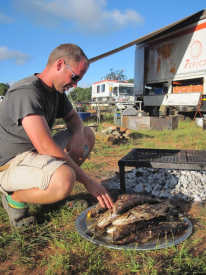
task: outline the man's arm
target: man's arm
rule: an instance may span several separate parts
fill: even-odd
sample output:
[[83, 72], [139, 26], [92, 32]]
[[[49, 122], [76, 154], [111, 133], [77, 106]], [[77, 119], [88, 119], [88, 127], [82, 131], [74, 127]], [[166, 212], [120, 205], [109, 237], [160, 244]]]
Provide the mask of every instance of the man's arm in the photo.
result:
[[73, 109], [72, 111], [68, 113], [64, 119], [65, 122], [67, 127], [70, 131], [72, 134], [72, 141], [70, 145], [69, 152], [70, 156], [75, 156], [77, 161], [80, 157], [81, 159], [84, 153], [84, 149], [85, 145], [88, 145], [86, 140], [85, 137], [84, 129], [84, 125], [82, 121], [77, 112]]
[[[71, 167], [75, 170], [77, 179], [79, 182], [83, 183], [89, 192], [99, 200], [100, 204], [104, 207], [110, 208], [112, 206], [112, 202], [109, 196], [104, 187], [98, 184], [93, 180], [73, 161], [70, 156], [63, 151], [53, 140], [47, 123], [44, 117], [39, 115], [30, 115], [25, 117], [22, 121], [22, 125], [24, 129], [31, 141], [33, 145], [39, 154], [43, 154], [66, 160]], [[80, 126], [79, 131], [82, 131]], [[78, 129], [76, 130], [78, 133]]]
[[90, 147], [89, 145], [91, 142], [91, 140], [87, 140], [88, 137], [85, 136], [84, 125], [82, 121], [77, 112], [73, 109], [70, 113], [68, 113], [64, 120], [66, 124], [68, 129], [71, 131], [72, 135], [72, 139], [70, 145], [69, 152], [70, 150], [70, 156], [75, 156], [77, 161], [82, 158], [83, 154], [84, 156], [84, 149], [86, 144], [89, 148]]
[[82, 121], [77, 112], [73, 109], [71, 110], [73, 111], [71, 111], [66, 115], [64, 119], [67, 127], [72, 133], [76, 132], [83, 131], [84, 125]]

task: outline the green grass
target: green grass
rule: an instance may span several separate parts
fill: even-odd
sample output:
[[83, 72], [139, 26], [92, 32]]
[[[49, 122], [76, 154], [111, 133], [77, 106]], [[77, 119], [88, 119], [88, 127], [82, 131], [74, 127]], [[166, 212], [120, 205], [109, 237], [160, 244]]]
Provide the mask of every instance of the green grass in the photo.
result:
[[[165, 249], [149, 251], [123, 250], [114, 250], [98, 246], [82, 238], [75, 230], [75, 221], [77, 217], [83, 210], [80, 206], [74, 209], [68, 206], [68, 200], [49, 206], [42, 207], [33, 205], [31, 207], [32, 212], [38, 216], [38, 225], [25, 231], [12, 231], [9, 225], [8, 217], [0, 205], [0, 274], [89, 274], [118, 274], [122, 275], [135, 274], [145, 275], [168, 274], [206, 274], [206, 255], [204, 247], [204, 243], [206, 239], [205, 221], [206, 214], [204, 206], [199, 212], [195, 226], [194, 234], [190, 238], [180, 245]], [[99, 130], [94, 152], [91, 156], [91, 159], [84, 163], [83, 167], [88, 173], [104, 175], [103, 174], [109, 164], [109, 158], [114, 157], [117, 161], [133, 148], [155, 148], [206, 149], [206, 131], [197, 127], [193, 121], [180, 121], [178, 129], [174, 130], [155, 131], [143, 130], [137, 132], [131, 130], [131, 136], [128, 144], [112, 146], [104, 141], [104, 137]], [[73, 194], [85, 196], [86, 192], [82, 185], [76, 183]], [[196, 251], [203, 245], [203, 249]], [[201, 232], [200, 237], [196, 232]]]

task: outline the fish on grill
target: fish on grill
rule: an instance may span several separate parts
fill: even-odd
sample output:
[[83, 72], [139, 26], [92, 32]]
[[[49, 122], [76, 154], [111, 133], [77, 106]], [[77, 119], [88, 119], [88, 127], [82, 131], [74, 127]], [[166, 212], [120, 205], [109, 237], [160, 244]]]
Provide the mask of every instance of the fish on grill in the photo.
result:
[[183, 232], [188, 226], [179, 213], [177, 207], [168, 200], [164, 200], [152, 197], [153, 196], [138, 194], [123, 194], [118, 196], [116, 202], [115, 200], [113, 209], [109, 209], [101, 208], [98, 203], [95, 207], [88, 211], [87, 218], [87, 234], [92, 237], [106, 241], [117, 245], [127, 244], [131, 242], [142, 243], [174, 234]]

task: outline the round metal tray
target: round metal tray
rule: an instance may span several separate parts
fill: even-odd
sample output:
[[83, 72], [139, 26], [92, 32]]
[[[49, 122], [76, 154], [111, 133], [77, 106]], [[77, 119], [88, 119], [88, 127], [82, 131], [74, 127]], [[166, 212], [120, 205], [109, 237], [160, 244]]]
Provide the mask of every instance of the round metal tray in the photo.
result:
[[77, 218], [76, 221], [76, 228], [78, 232], [82, 237], [91, 242], [95, 244], [109, 248], [116, 249], [122, 249], [143, 250], [152, 250], [166, 248], [176, 245], [182, 242], [188, 238], [192, 233], [192, 224], [188, 218], [184, 217], [184, 221], [188, 224], [188, 228], [184, 231], [182, 235], [178, 235], [180, 236], [174, 238], [174, 236], [165, 241], [165, 239], [151, 242], [149, 242], [145, 244], [138, 245], [137, 243], [133, 243], [125, 245], [115, 245], [107, 243], [108, 242], [101, 241], [90, 236], [86, 233], [87, 231], [86, 217], [89, 210], [95, 206], [92, 206], [83, 211]]

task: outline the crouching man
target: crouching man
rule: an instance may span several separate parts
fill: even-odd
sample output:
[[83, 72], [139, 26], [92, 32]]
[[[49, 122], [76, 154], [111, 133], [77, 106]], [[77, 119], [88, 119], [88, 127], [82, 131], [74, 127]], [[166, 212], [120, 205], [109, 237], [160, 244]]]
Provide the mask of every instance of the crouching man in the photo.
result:
[[[50, 204], [64, 199], [71, 193], [74, 183], [76, 180], [83, 184], [89, 193], [96, 197], [100, 204], [104, 207], [111, 208], [113, 204], [111, 199], [105, 188], [94, 179], [88, 176], [80, 167], [94, 146], [95, 140], [94, 134], [89, 127], [84, 127], [83, 123], [69, 101], [64, 92], [72, 87], [76, 87], [78, 82], [86, 72], [89, 66], [89, 61], [81, 48], [73, 44], [62, 44], [53, 50], [50, 55], [45, 69], [40, 73], [35, 74], [19, 81], [11, 86], [7, 92], [3, 101], [0, 105], [0, 188], [2, 195], [2, 202], [3, 206], [7, 212], [12, 226], [17, 227], [28, 225], [34, 222], [34, 217], [29, 216], [27, 203], [38, 204]], [[67, 130], [62, 131], [52, 137], [51, 130], [56, 118], [63, 118], [67, 126]]]

